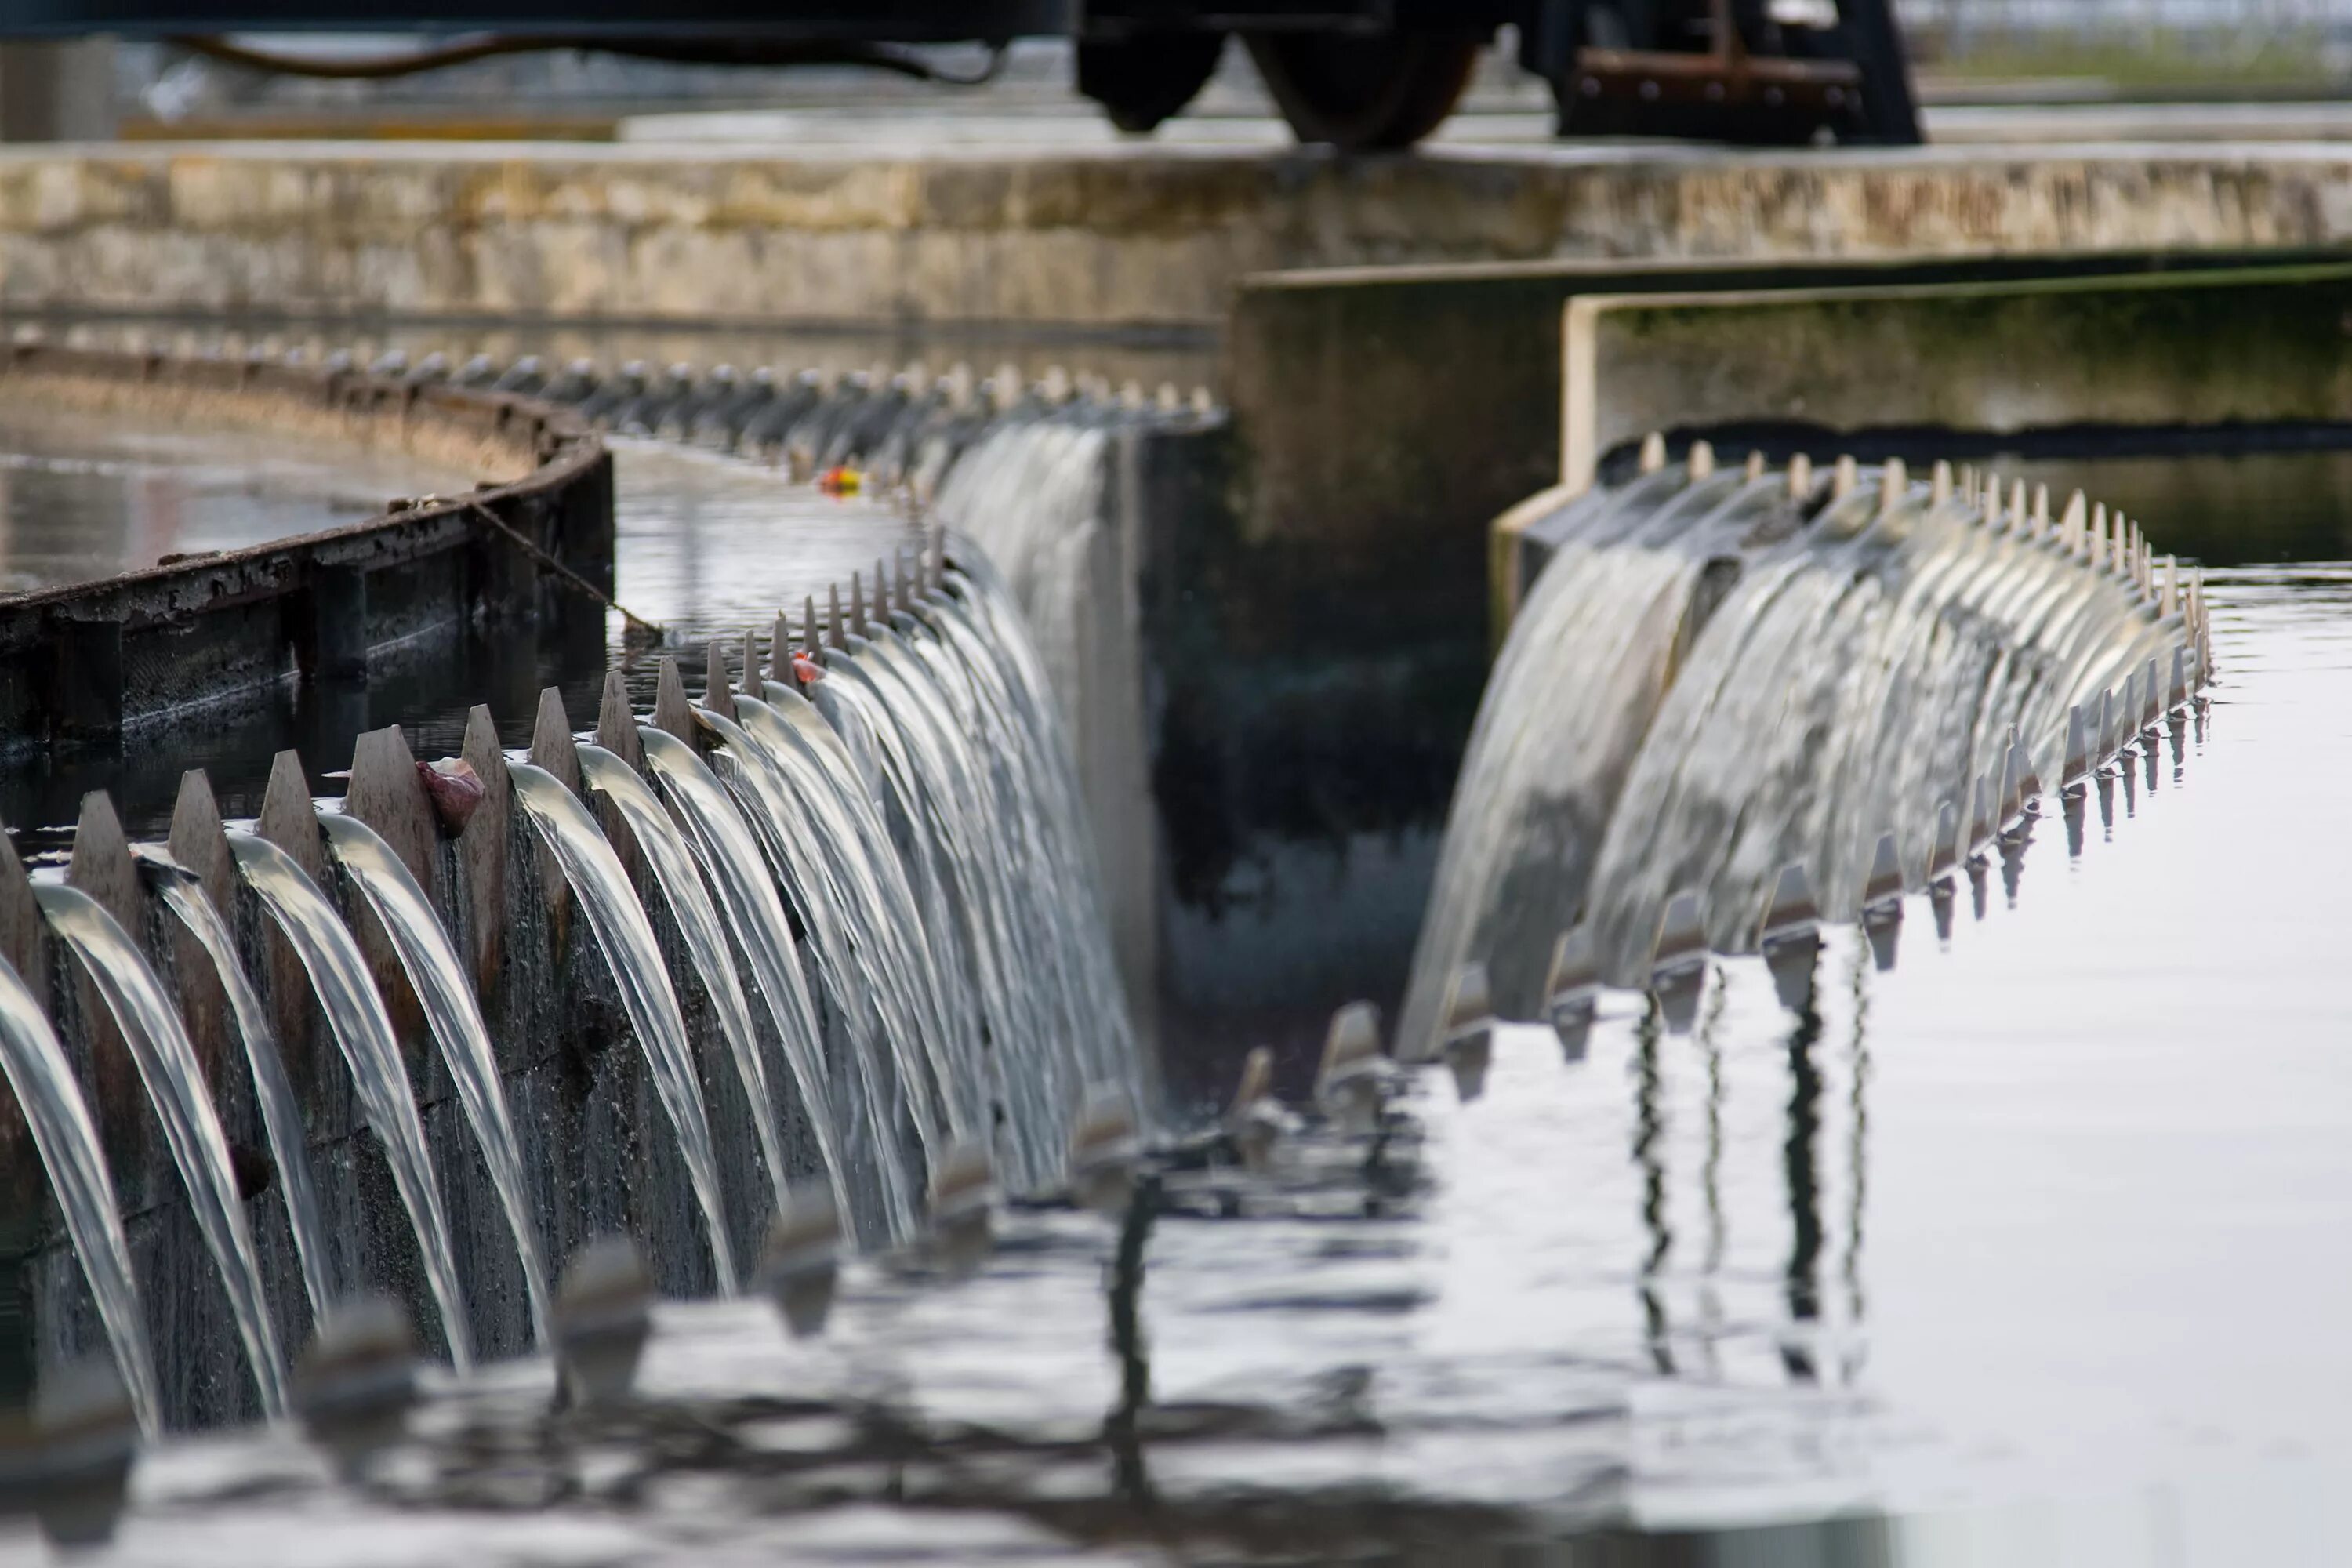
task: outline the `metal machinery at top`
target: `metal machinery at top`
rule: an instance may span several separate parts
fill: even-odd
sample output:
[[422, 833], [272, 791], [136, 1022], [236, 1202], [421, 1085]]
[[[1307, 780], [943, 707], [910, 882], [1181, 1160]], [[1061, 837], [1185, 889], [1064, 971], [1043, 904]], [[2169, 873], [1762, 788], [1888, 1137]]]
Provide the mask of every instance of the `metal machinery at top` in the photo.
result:
[[[1664, 135], [1782, 144], [1821, 140], [1917, 142], [1918, 121], [1891, 0], [436, 0], [401, 17], [358, 0], [0, 0], [0, 39], [101, 34], [164, 39], [251, 68], [346, 78], [393, 77], [528, 49], [575, 48], [701, 64], [863, 66], [944, 81], [958, 80], [909, 46], [1061, 37], [1075, 44], [1076, 84], [1124, 132], [1146, 133], [1188, 105], [1210, 79], [1229, 39], [1245, 47], [1284, 117], [1301, 141], [1360, 152], [1408, 147], [1435, 131], [1463, 97], [1480, 51], [1510, 27], [1521, 63], [1552, 85], [1561, 135]], [[410, 33], [420, 40], [414, 49], [343, 58], [270, 50], [249, 36], [290, 32]]]

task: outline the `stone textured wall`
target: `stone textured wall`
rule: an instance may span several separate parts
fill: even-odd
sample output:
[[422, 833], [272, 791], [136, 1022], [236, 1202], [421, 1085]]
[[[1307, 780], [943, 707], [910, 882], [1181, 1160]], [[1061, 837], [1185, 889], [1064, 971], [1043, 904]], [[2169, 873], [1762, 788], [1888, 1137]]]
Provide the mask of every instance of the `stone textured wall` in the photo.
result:
[[2352, 233], [2352, 156], [2316, 147], [2130, 149], [2055, 157], [1979, 149], [1726, 154], [1713, 150], [1545, 148], [1345, 161], [1308, 152], [1243, 155], [1117, 152], [1063, 156], [774, 157], [639, 146], [524, 149], [504, 144], [370, 146], [300, 143], [0, 151], [0, 306], [144, 311], [163, 309], [826, 322], [993, 321], [1161, 327], [1217, 321], [1237, 280], [1257, 270], [1384, 263], [1529, 261], [1582, 256], [1701, 258], [1993, 255], [2006, 252], [2325, 245]]

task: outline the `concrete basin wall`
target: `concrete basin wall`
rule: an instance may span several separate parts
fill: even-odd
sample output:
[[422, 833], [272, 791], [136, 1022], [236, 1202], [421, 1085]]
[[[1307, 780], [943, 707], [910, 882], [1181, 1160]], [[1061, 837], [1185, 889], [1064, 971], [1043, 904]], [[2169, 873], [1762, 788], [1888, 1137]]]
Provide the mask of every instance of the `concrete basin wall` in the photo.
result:
[[246, 549], [196, 555], [95, 582], [0, 598], [0, 755], [81, 743], [115, 744], [126, 731], [199, 710], [253, 701], [294, 674], [320, 686], [364, 681], [373, 658], [436, 629], [450, 633], [480, 616], [567, 614], [581, 595], [563, 574], [610, 593], [614, 546], [610, 462], [601, 444], [569, 413], [517, 398], [271, 363], [110, 353], [16, 343], [0, 353], [0, 395], [140, 422], [262, 429], [279, 438], [393, 450], [482, 478], [464, 498], [419, 498], [372, 520]]
[[1121, 328], [1214, 327], [1244, 275], [1286, 268], [1593, 258], [1872, 258], [2335, 245], [2352, 231], [2352, 156], [2328, 147], [2124, 147], [2068, 155], [1992, 148], [1727, 154], [1712, 149], [1491, 148], [1352, 160], [1315, 153], [1196, 153], [1140, 149], [1063, 155], [953, 153], [919, 158], [810, 153], [790, 157], [664, 145], [367, 144], [281, 142], [8, 149], [0, 154], [0, 308], [148, 312], [173, 310], [812, 322], [991, 322]]

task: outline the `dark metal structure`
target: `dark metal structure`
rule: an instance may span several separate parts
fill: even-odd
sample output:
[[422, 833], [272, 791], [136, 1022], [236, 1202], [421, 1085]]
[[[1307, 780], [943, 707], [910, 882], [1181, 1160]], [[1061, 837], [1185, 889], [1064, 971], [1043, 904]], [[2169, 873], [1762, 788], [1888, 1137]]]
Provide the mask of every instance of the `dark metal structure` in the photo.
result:
[[[1478, 51], [1510, 26], [1523, 63], [1553, 84], [1562, 134], [1668, 134], [1747, 142], [1919, 141], [1917, 120], [1891, 0], [440, 0], [401, 16], [348, 0], [0, 0], [0, 37], [50, 37], [101, 33], [171, 39], [249, 67], [346, 78], [400, 75], [526, 49], [583, 48], [707, 64], [865, 66], [937, 80], [960, 81], [907, 46], [1054, 37], [1075, 42], [1077, 86], [1124, 131], [1145, 133], [1184, 107], [1209, 79], [1229, 39], [1246, 47], [1281, 111], [1301, 140], [1362, 151], [1411, 146], [1446, 119], [1468, 84]], [[273, 32], [383, 32], [391, 29], [433, 38], [414, 52], [341, 60], [274, 53], [226, 36]]]

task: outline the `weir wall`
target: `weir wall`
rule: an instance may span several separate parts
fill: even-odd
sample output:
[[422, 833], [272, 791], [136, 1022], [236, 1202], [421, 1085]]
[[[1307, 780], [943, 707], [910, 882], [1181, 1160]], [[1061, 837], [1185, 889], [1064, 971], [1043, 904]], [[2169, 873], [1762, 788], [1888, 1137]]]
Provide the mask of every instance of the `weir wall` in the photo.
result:
[[1152, 889], [1119, 913], [1126, 973], [1155, 975], [1165, 1058], [1195, 1101], [1213, 1098], [1250, 1045], [1270, 1042], [1303, 1074], [1332, 1005], [1356, 994], [1394, 999], [1489, 650], [1486, 524], [1558, 473], [1562, 306], [1583, 294], [2164, 269], [2333, 252], [2352, 231], [2352, 157], [2322, 146], [1724, 152], [1701, 148], [1444, 150], [1394, 159], [1121, 151], [1087, 154], [773, 155], [677, 148], [275, 144], [0, 152], [0, 307], [90, 317], [178, 310], [238, 313], [255, 321], [362, 318], [513, 334], [589, 323], [922, 331], [937, 341], [1019, 331], [1074, 342], [1223, 339], [1234, 424], [1177, 446], [1146, 436], [1118, 459], [1128, 485], [1159, 498], [1127, 538], [1142, 739], [1114, 737], [1115, 806], [1091, 788], [1109, 868]]

